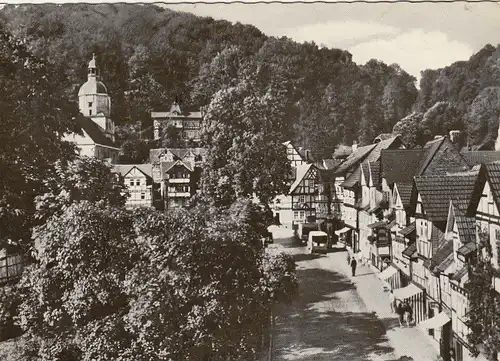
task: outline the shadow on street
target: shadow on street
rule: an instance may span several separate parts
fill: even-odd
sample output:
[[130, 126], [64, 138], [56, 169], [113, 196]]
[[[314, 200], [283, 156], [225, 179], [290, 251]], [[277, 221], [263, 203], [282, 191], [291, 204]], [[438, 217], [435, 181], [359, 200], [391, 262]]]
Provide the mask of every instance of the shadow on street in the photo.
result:
[[[276, 338], [274, 360], [320, 361], [347, 360], [387, 360], [382, 355], [389, 354], [394, 350], [388, 346], [383, 321], [378, 319], [374, 313], [366, 312], [366, 308], [356, 292], [354, 284], [346, 277], [338, 273], [319, 268], [311, 268], [306, 265], [305, 269], [298, 268], [297, 273], [299, 279], [300, 295], [291, 305], [283, 306], [278, 313], [275, 335]], [[306, 260], [305, 255], [300, 255], [299, 259]]]

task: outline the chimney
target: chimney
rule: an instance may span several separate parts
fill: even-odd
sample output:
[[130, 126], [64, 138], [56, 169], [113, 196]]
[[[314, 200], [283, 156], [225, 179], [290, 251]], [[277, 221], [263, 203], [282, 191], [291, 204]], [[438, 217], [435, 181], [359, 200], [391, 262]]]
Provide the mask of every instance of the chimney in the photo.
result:
[[452, 130], [449, 132], [449, 136], [450, 140], [453, 144], [457, 144], [459, 142], [460, 134], [461, 133], [460, 130]]
[[307, 149], [304, 151], [305, 153], [306, 162], [309, 162], [310, 158], [310, 150]]
[[353, 141], [352, 148], [352, 150], [353, 152], [357, 150], [358, 144], [357, 146], [357, 141]]

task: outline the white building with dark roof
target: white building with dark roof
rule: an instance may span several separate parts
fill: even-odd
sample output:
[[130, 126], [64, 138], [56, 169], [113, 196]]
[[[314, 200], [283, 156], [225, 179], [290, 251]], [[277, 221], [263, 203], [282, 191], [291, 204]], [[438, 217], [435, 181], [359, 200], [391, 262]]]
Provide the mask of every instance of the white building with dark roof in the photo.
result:
[[153, 206], [153, 194], [152, 164], [131, 164], [123, 165], [113, 165], [113, 172], [120, 174], [124, 177], [124, 183], [130, 193], [125, 205], [127, 208], [142, 207], [149, 207]]
[[88, 79], [80, 88], [78, 93], [80, 114], [74, 119], [80, 129], [80, 133], [72, 133], [65, 136], [65, 140], [76, 144], [79, 151], [80, 155], [94, 157], [107, 160], [114, 164], [117, 161], [120, 150], [114, 143], [115, 135], [115, 130], [114, 123], [110, 117], [111, 109], [111, 100], [107, 92], [107, 89], [100, 79], [95, 57], [94, 55], [88, 66]]
[[153, 121], [154, 135], [154, 139], [156, 140], [161, 138], [168, 127], [172, 127], [178, 131], [179, 137], [181, 140], [188, 141], [190, 140], [196, 143], [200, 141], [200, 137], [201, 123], [203, 118], [203, 114], [201, 111], [191, 112], [183, 112], [177, 102], [174, 102], [168, 112], [154, 111], [151, 112], [151, 117]]

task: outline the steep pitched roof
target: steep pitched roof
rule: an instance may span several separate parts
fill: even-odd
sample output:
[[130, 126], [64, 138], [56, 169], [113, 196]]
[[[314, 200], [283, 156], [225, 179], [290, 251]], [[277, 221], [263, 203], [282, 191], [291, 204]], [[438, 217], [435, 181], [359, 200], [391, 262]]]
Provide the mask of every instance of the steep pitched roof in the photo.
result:
[[366, 161], [372, 162], [377, 161], [380, 159], [382, 151], [388, 149], [394, 149], [399, 148], [403, 145], [401, 140], [399, 136], [392, 136], [392, 137], [381, 141], [375, 144], [375, 146], [372, 151], [367, 155]]
[[434, 269], [434, 272], [439, 273], [441, 273], [445, 271], [454, 261], [454, 257], [452, 251], [446, 258], [446, 259], [441, 262], [441, 263], [436, 265]]
[[486, 169], [486, 176], [491, 188], [491, 190], [494, 199], [498, 207], [500, 208], [500, 162], [496, 162], [494, 163], [487, 164], [483, 167]]
[[363, 162], [360, 167], [361, 171], [362, 169], [361, 176], [362, 178], [364, 175], [364, 179], [366, 183], [366, 185], [369, 185], [371, 177], [371, 173], [370, 171], [368, 162]]
[[476, 221], [475, 217], [468, 217], [461, 211], [459, 207], [455, 206], [454, 202], [452, 202], [452, 208], [454, 213], [455, 223], [456, 223], [460, 240], [462, 243], [475, 242], [476, 238]]
[[413, 187], [413, 183], [406, 183], [398, 182], [397, 185], [397, 189], [404, 207], [406, 208], [410, 207], [411, 202], [411, 198]]
[[192, 166], [191, 162], [179, 160], [175, 160], [177, 161], [169, 162], [161, 162], [160, 165], [160, 169], [162, 177], [164, 180], [166, 177], [166, 175], [174, 166], [179, 165], [184, 167], [191, 172], [195, 171], [193, 166]]
[[381, 185], [381, 176], [380, 161], [374, 161], [376, 162], [371, 162], [369, 163], [370, 167], [371, 179], [373, 183], [373, 185], [379, 189], [380, 189]]
[[149, 158], [149, 163], [155, 164], [159, 162], [160, 157], [165, 154], [169, 151], [173, 154], [178, 158], [182, 160], [185, 157], [191, 153], [195, 155], [205, 156], [207, 152], [206, 148], [197, 147], [199, 148], [160, 148], [150, 149]]
[[450, 141], [448, 137], [441, 137], [441, 138], [428, 142], [424, 147], [424, 154], [420, 163], [419, 169], [416, 175], [423, 175], [442, 174], [448, 172], [461, 172], [470, 169], [469, 165], [460, 153], [454, 144]]
[[114, 148], [119, 149], [114, 143], [111, 139], [107, 138], [99, 126], [91, 119], [84, 116], [80, 113], [74, 118], [78, 126], [87, 133], [94, 143], [105, 146]]
[[494, 162], [500, 161], [500, 151], [463, 151], [462, 154], [464, 158], [470, 166], [474, 166], [480, 164], [486, 164]]
[[304, 164], [306, 165], [301, 165], [297, 167], [296, 168], [296, 177], [295, 181], [291, 185], [289, 193], [293, 193], [293, 192], [302, 181], [306, 175], [313, 165], [314, 164]]
[[427, 142], [424, 146], [423, 151], [424, 149], [424, 155], [421, 160], [418, 167], [417, 174], [419, 175], [423, 174], [426, 168], [429, 164], [437, 152], [439, 148], [443, 143], [445, 139], [443, 136], [442, 138], [436, 139], [432, 141]]
[[314, 163], [314, 164], [318, 169], [325, 170], [333, 170], [339, 166], [341, 162], [340, 160], [336, 159], [323, 159]]
[[169, 148], [166, 150], [170, 151], [173, 155], [182, 160], [190, 151], [188, 148]]
[[123, 176], [126, 176], [132, 169], [136, 168], [148, 177], [152, 178], [152, 165], [150, 164], [115, 164], [117, 165], [113, 165], [113, 171], [117, 173], [119, 173]]
[[431, 264], [434, 268], [435, 267], [440, 265], [451, 255], [453, 259], [453, 240], [451, 239], [444, 242], [438, 247], [431, 260]]
[[[424, 211], [430, 220], [435, 222], [446, 221], [448, 214], [450, 201], [453, 201], [454, 205], [466, 213], [469, 211], [468, 207], [471, 203], [473, 199], [473, 195], [477, 190], [479, 170], [471, 170], [473, 171], [443, 175], [421, 176], [415, 178], [416, 189], [421, 196]], [[416, 199], [411, 200], [415, 203], [416, 205]]]
[[342, 162], [335, 172], [337, 174], [341, 174], [347, 172], [360, 163], [378, 144], [369, 145], [357, 148], [354, 152], [349, 155], [344, 162]]
[[412, 183], [413, 178], [417, 173], [417, 172], [421, 158], [424, 153], [423, 149], [394, 149], [389, 150], [381, 150], [381, 167], [382, 177], [386, 179], [387, 183], [390, 185], [401, 182], [406, 183]]
[[361, 177], [361, 169], [362, 168], [358, 167], [345, 179], [345, 181], [340, 184], [341, 187], [346, 188], [352, 188], [358, 184], [360, 183]]

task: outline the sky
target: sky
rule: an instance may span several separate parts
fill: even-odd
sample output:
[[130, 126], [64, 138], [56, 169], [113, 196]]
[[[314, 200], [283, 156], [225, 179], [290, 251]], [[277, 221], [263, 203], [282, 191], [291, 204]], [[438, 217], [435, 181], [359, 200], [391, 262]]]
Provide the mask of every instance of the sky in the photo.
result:
[[332, 48], [345, 49], [352, 53], [354, 62], [362, 64], [373, 58], [383, 61], [388, 64], [397, 63], [408, 72], [418, 78], [421, 70], [439, 68], [461, 60], [465, 60], [489, 43], [495, 46], [500, 43], [500, 2], [492, 3], [477, 3], [457, 2], [448, 4], [424, 2], [414, 4], [408, 3], [363, 3], [345, 4], [331, 2], [327, 4], [320, 3], [254, 4], [169, 4], [161, 5], [174, 10], [189, 12], [197, 15], [254, 25], [264, 33], [271, 36], [286, 36], [299, 42], [310, 41]]

